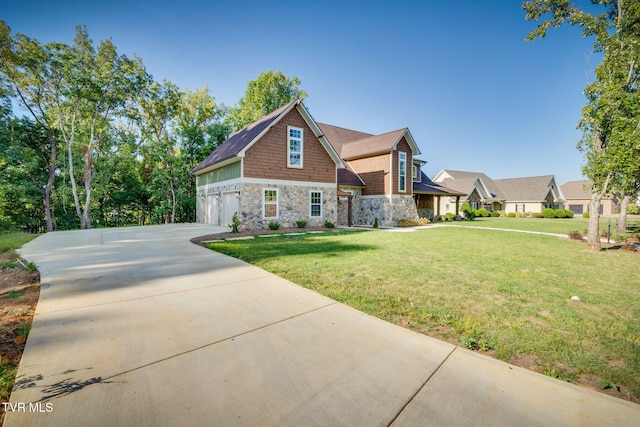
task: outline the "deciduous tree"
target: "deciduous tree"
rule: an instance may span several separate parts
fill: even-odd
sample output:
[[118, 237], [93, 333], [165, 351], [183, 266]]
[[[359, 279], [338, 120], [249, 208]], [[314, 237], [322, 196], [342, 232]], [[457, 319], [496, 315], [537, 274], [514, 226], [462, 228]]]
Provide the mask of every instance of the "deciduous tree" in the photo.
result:
[[599, 251], [601, 247], [599, 232], [599, 210], [602, 197], [616, 190], [625, 194], [640, 183], [638, 168], [640, 152], [640, 99], [638, 95], [638, 83], [640, 75], [640, 2], [629, 0], [593, 0], [592, 4], [602, 6], [602, 13], [596, 14], [585, 12], [568, 0], [536, 0], [522, 3], [528, 20], [543, 20], [525, 39], [530, 40], [545, 37], [548, 29], [565, 24], [575, 25], [582, 28], [583, 36], [594, 37], [594, 51], [603, 52], [603, 61], [595, 68], [595, 81], [586, 86], [585, 93], [588, 102], [583, 109], [578, 127], [584, 132], [578, 147], [585, 156], [584, 173], [593, 183], [588, 236], [589, 247]]
[[249, 124], [257, 120], [289, 102], [298, 98], [305, 98], [308, 94], [299, 88], [301, 81], [299, 77], [287, 77], [280, 71], [268, 71], [260, 74], [257, 79], [249, 82], [243, 98], [242, 97], [236, 106], [230, 109], [227, 121], [234, 131], [240, 130]]

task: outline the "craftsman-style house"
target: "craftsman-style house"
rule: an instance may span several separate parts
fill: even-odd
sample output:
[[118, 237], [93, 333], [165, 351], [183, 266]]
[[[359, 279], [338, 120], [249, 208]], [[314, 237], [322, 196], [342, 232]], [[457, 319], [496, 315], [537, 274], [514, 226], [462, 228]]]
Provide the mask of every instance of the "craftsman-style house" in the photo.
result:
[[399, 220], [418, 220], [417, 200], [427, 203], [427, 198], [441, 197], [440, 190], [449, 195], [443, 187], [427, 187], [422, 181], [426, 176], [419, 170], [423, 162], [416, 158], [420, 152], [409, 130], [405, 128], [379, 135], [373, 135], [315, 122], [300, 99], [294, 100], [236, 133], [214, 151], [191, 172], [196, 176], [198, 221], [227, 226], [236, 212], [243, 229], [263, 229], [272, 221], [287, 227], [295, 226], [296, 221], [303, 220], [310, 226], [322, 225], [327, 221], [344, 225], [372, 225], [377, 217], [380, 226], [395, 226]]
[[[443, 170], [434, 177], [434, 181], [464, 194], [462, 201], [468, 201], [475, 210], [483, 208], [489, 211], [504, 211], [508, 213], [538, 213], [547, 208], [564, 208], [564, 196], [553, 175], [494, 180], [482, 173], [447, 170]], [[441, 208], [445, 213], [452, 211], [454, 200], [450, 197], [442, 199]]]

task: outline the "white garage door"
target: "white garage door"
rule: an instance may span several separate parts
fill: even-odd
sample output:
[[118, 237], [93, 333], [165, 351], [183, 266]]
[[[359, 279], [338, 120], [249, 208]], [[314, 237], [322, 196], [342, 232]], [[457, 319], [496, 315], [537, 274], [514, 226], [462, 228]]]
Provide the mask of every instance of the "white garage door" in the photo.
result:
[[234, 213], [238, 211], [239, 204], [238, 199], [235, 192], [228, 193], [223, 193], [223, 216], [221, 226], [227, 226], [231, 224]]
[[211, 194], [207, 196], [206, 214], [205, 223], [214, 225], [218, 225], [218, 200], [215, 194]]

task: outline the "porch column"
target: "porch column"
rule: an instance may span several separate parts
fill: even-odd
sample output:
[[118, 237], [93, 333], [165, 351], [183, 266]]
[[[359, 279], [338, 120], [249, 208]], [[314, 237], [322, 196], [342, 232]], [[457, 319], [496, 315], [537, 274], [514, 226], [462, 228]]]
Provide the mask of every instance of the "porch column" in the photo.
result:
[[459, 208], [460, 196], [456, 196], [456, 215], [459, 215]]
[[440, 197], [439, 195], [437, 196], [436, 197], [437, 213], [436, 215], [440, 216]]

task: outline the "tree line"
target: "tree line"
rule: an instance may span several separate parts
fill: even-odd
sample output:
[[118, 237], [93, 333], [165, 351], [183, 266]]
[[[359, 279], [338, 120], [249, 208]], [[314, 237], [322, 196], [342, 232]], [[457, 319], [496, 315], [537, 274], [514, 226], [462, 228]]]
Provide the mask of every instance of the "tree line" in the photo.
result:
[[138, 225], [195, 221], [196, 215], [196, 187], [190, 171], [232, 133], [292, 99], [307, 96], [299, 87], [300, 79], [287, 77], [280, 72], [267, 71], [248, 84], [244, 97], [232, 108], [217, 103], [208, 88], [182, 89], [168, 80], [156, 81], [146, 69], [140, 57], [120, 54], [111, 40], [103, 40], [95, 46], [85, 26], [77, 26], [73, 44], [54, 42], [44, 44], [24, 34], [15, 33], [0, 19], [0, 171], [0, 228], [19, 228], [33, 232], [104, 226]]

